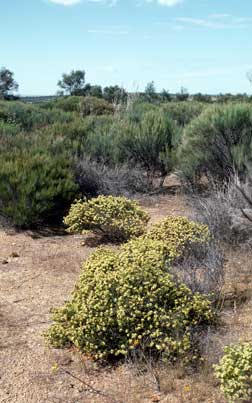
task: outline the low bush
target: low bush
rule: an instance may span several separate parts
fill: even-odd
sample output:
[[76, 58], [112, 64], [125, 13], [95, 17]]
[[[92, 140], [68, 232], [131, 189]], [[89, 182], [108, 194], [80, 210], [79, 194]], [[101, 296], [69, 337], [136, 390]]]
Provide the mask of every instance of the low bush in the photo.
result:
[[80, 189], [80, 192], [88, 197], [94, 197], [100, 195], [122, 196], [129, 197], [137, 193], [148, 193], [154, 191], [154, 189], [151, 185], [144, 170], [138, 167], [130, 167], [126, 164], [113, 167], [108, 166], [102, 162], [95, 161], [88, 158], [83, 157], [75, 160], [75, 177]]
[[214, 292], [216, 296], [221, 291], [223, 283], [223, 254], [220, 247], [210, 235], [208, 227], [199, 223], [188, 220], [186, 217], [174, 216], [169, 216], [159, 223], [152, 226], [146, 235], [142, 235], [144, 239], [164, 241], [169, 251], [169, 256], [172, 267], [172, 272], [176, 278], [184, 283], [194, 292], [199, 292], [207, 294]]
[[221, 384], [221, 388], [225, 395], [229, 403], [246, 402], [252, 402], [252, 343], [242, 343], [237, 345], [233, 345], [225, 348], [225, 353], [220, 362], [220, 364], [215, 366], [215, 373]]
[[0, 168], [0, 214], [10, 218], [16, 226], [25, 227], [33, 226], [51, 220], [55, 221], [60, 218], [76, 196], [78, 191], [78, 187], [74, 180], [71, 166], [71, 162], [66, 155], [52, 155], [44, 153], [33, 153], [23, 151], [2, 156]]
[[207, 225], [211, 233], [217, 241], [233, 244], [240, 244], [251, 240], [252, 236], [252, 178], [248, 175], [245, 181], [240, 181], [236, 175], [231, 177], [229, 181], [223, 184], [211, 183], [206, 193], [200, 193], [192, 192], [187, 194], [187, 198], [188, 202], [192, 207], [195, 212], [195, 216], [197, 220]]
[[74, 290], [72, 300], [68, 302], [61, 308], [55, 310], [53, 318], [55, 322], [47, 332], [46, 337], [50, 344], [55, 347], [63, 347], [72, 343], [86, 354], [90, 354], [97, 359], [105, 359], [125, 356], [140, 348], [154, 355], [162, 354], [167, 358], [185, 357], [192, 350], [191, 335], [195, 328], [199, 329], [213, 320], [214, 316], [209, 299], [197, 293], [193, 294], [185, 285], [174, 280], [169, 270], [169, 251], [165, 242], [139, 238], [131, 241], [123, 246], [120, 251], [114, 251], [107, 249], [99, 249], [83, 264], [80, 278]]
[[177, 124], [178, 125], [183, 127], [190, 123], [192, 120], [200, 115], [206, 107], [204, 103], [192, 101], [191, 102], [185, 101], [181, 101], [183, 102], [171, 102], [163, 104], [162, 103], [162, 107], [165, 113], [167, 113], [170, 118], [174, 120]]
[[246, 174], [246, 162], [251, 159], [252, 127], [252, 108], [250, 104], [242, 103], [240, 104], [233, 104], [213, 106], [205, 110], [199, 117], [195, 119], [185, 128], [178, 156], [178, 167], [182, 172], [184, 177], [192, 181], [205, 174], [216, 180], [222, 180], [226, 179], [236, 171], [240, 175]]
[[189, 248], [189, 245], [195, 244], [199, 245], [208, 241], [210, 236], [209, 231], [207, 226], [189, 220], [185, 217], [179, 216], [169, 216], [159, 223], [152, 226], [145, 236], [146, 239], [156, 240], [165, 242], [169, 248], [170, 252], [170, 256], [171, 260], [182, 256], [184, 250]]
[[75, 112], [79, 113], [80, 111], [80, 104], [83, 97], [81, 96], [64, 96], [66, 97], [61, 97], [56, 99], [52, 101], [47, 102], [44, 106], [44, 108], [51, 109], [55, 108], [61, 110], [65, 112]]
[[0, 120], [0, 141], [1, 143], [2, 139], [8, 136], [14, 136], [20, 132], [21, 130], [20, 126], [15, 124], [7, 123]]
[[86, 96], [81, 99], [80, 106], [80, 113], [82, 117], [84, 117], [90, 115], [96, 115], [94, 116], [101, 115], [105, 115], [109, 114], [109, 115], [114, 113], [114, 109], [113, 105], [106, 101], [106, 100], [91, 96]]
[[92, 231], [109, 239], [119, 241], [124, 241], [143, 234], [146, 230], [146, 226], [149, 220], [149, 216], [139, 207], [137, 203], [124, 197], [102, 196], [86, 201], [78, 201], [71, 206], [69, 213], [64, 220], [65, 225], [67, 225], [69, 232], [83, 233]]
[[70, 113], [66, 113], [57, 109], [53, 110], [47, 110], [43, 109], [38, 106], [22, 103], [24, 102], [16, 101], [7, 102], [5, 101], [0, 101], [0, 120], [10, 124], [20, 125], [21, 128], [26, 131], [30, 131], [57, 122], [63, 123], [72, 121], [74, 117]]

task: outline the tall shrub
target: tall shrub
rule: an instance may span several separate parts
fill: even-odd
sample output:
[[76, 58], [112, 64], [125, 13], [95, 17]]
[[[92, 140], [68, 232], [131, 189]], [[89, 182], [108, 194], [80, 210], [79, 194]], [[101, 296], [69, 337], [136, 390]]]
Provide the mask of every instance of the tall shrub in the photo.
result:
[[75, 183], [71, 167], [71, 161], [64, 155], [55, 156], [45, 153], [20, 152], [16, 154], [7, 155], [2, 159], [0, 167], [0, 213], [11, 219], [16, 226], [25, 227], [33, 226], [45, 221], [59, 219], [71, 202], [76, 194], [78, 189]]
[[147, 172], [150, 177], [154, 177], [155, 175], [163, 177], [170, 171], [173, 165], [174, 154], [173, 141], [177, 133], [177, 129], [174, 123], [163, 113], [159, 111], [151, 111], [142, 115], [142, 117], [139, 122], [130, 122], [126, 120], [122, 129], [122, 136], [120, 137], [119, 146], [124, 159], [128, 159], [135, 164], [142, 166]]
[[241, 103], [239, 104], [231, 104], [211, 107], [204, 112], [187, 126], [184, 131], [182, 143], [179, 153], [178, 166], [186, 178], [192, 179], [203, 174], [206, 174], [216, 179], [226, 179], [236, 170], [240, 175], [244, 175], [246, 169], [245, 165], [246, 161], [251, 160], [252, 126], [252, 109], [251, 104]]

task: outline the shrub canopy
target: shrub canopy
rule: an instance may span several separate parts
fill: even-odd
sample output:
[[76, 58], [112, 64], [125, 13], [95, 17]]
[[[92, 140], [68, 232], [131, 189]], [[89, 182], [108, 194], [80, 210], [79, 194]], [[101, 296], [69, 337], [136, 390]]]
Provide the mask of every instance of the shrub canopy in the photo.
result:
[[124, 241], [132, 237], [142, 235], [146, 229], [146, 226], [149, 220], [149, 216], [139, 207], [137, 203], [124, 197], [102, 196], [86, 201], [78, 201], [71, 206], [68, 216], [65, 217], [64, 222], [68, 227], [69, 232], [83, 233], [91, 231], [103, 235], [112, 240], [120, 240]]
[[239, 104], [233, 104], [213, 106], [208, 109], [186, 127], [184, 131], [182, 144], [180, 148], [178, 160], [179, 162], [178, 167], [188, 179], [192, 179], [202, 174], [206, 174], [216, 179], [227, 179], [234, 170], [244, 175], [246, 161], [251, 160], [252, 126], [252, 108], [251, 104], [241, 103]]
[[220, 362], [220, 364], [215, 366], [215, 373], [221, 384], [221, 388], [229, 402], [232, 403], [248, 401], [248, 402], [252, 401], [252, 343], [243, 343], [236, 345], [232, 345], [225, 348], [225, 353]]
[[48, 331], [46, 336], [50, 344], [55, 347], [61, 347], [74, 343], [82, 352], [104, 359], [111, 357], [125, 356], [131, 351], [140, 348], [155, 354], [163, 353], [170, 358], [186, 355], [192, 347], [191, 342], [192, 331], [213, 320], [214, 315], [209, 300], [205, 297], [197, 293], [193, 293], [184, 284], [176, 282], [170, 272], [170, 253], [168, 245], [162, 241], [142, 238], [138, 238], [130, 241], [118, 251], [100, 248], [83, 264], [80, 278], [73, 293], [72, 299], [61, 308], [55, 310], [53, 318], [55, 322]]

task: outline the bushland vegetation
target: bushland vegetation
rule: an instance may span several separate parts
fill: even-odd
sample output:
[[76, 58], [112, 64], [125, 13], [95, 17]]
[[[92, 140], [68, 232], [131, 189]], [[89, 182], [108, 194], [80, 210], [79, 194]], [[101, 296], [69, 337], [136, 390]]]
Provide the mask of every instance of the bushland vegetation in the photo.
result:
[[[84, 353], [99, 360], [119, 359], [143, 352], [156, 360], [172, 361], [181, 360], [196, 368], [201, 352], [200, 345], [209, 329], [217, 324], [224, 273], [223, 245], [251, 244], [252, 230], [252, 181], [251, 177], [252, 127], [252, 106], [249, 99], [207, 99], [201, 96], [191, 99], [184, 90], [173, 100], [167, 91], [157, 95], [153, 82], [148, 86], [144, 95], [128, 97], [117, 88], [93, 89], [84, 84], [85, 75], [78, 74], [83, 93], [78, 92], [70, 80], [67, 86], [68, 77], [60, 85], [70, 94], [39, 105], [26, 104], [20, 101], [0, 100], [0, 213], [20, 228], [30, 228], [64, 222], [71, 232], [93, 231], [106, 234], [110, 241], [124, 242], [122, 246], [98, 248], [82, 266], [80, 277], [69, 302], [54, 311], [54, 323], [45, 335], [51, 345], [58, 347], [73, 345]], [[131, 199], [138, 193], [152, 194], [164, 190], [165, 177], [174, 172], [180, 177], [187, 198], [195, 213], [195, 223], [183, 217], [168, 217], [162, 222], [147, 229], [148, 215]], [[251, 364], [251, 345], [229, 347], [215, 372], [230, 403], [250, 398]], [[230, 367], [239, 369], [235, 377]]]

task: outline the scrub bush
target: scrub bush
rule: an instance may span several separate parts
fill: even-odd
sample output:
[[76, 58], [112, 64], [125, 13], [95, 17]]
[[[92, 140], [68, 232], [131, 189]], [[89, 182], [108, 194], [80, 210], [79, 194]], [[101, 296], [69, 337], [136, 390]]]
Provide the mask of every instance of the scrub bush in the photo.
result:
[[227, 398], [229, 403], [244, 402], [252, 402], [252, 343], [242, 343], [241, 344], [225, 347], [225, 353], [221, 360], [219, 365], [215, 365], [215, 373], [221, 384], [221, 388]]
[[193, 101], [195, 102], [181, 101], [183, 102], [171, 102], [164, 104], [162, 104], [162, 107], [165, 113], [167, 113], [169, 117], [175, 121], [178, 125], [183, 127], [190, 123], [193, 119], [197, 117], [202, 113], [205, 108], [206, 110], [206, 105], [203, 103]]
[[66, 155], [53, 156], [48, 153], [30, 153], [25, 151], [2, 156], [0, 168], [0, 214], [10, 218], [13, 223], [17, 226], [24, 227], [30, 227], [51, 220], [56, 221], [62, 215], [76, 195], [79, 187], [75, 184], [71, 166], [71, 162]]
[[80, 106], [80, 112], [81, 116], [96, 115], [105, 115], [109, 114], [109, 115], [114, 113], [114, 109], [113, 105], [106, 101], [106, 100], [91, 96], [86, 96], [81, 99]]
[[152, 178], [156, 176], [165, 177], [170, 172], [173, 165], [174, 154], [173, 153], [173, 141], [177, 133], [176, 125], [163, 113], [159, 111], [150, 111], [142, 115], [141, 121], [133, 123], [126, 120], [121, 129], [121, 134], [119, 140], [119, 146], [121, 153], [121, 157], [124, 161], [128, 160], [144, 168], [148, 174]]
[[189, 220], [185, 217], [175, 216], [167, 216], [164, 220], [157, 224], [153, 225], [147, 233], [143, 235], [143, 239], [152, 240], [163, 241], [168, 249], [169, 253], [169, 259], [172, 266], [172, 272], [177, 279], [185, 284], [194, 292], [200, 292], [206, 294], [214, 293], [216, 295], [220, 292], [223, 284], [223, 253], [218, 245], [211, 236], [207, 226]]
[[113, 240], [122, 241], [128, 240], [129, 238], [141, 235], [145, 232], [147, 224], [149, 220], [149, 216], [139, 207], [137, 203], [124, 197], [102, 196], [86, 201], [78, 201], [71, 206], [68, 216], [65, 217], [64, 222], [68, 227], [69, 232], [85, 233], [91, 231], [104, 236], [109, 239]]
[[53, 110], [46, 110], [39, 107], [39, 106], [27, 104], [19, 101], [14, 101], [8, 102], [4, 101], [0, 101], [0, 120], [10, 124], [20, 125], [21, 128], [26, 131], [30, 131], [57, 122], [63, 123], [72, 121], [74, 118], [71, 113], [66, 113], [57, 109]]
[[182, 172], [184, 177], [192, 181], [204, 174], [216, 180], [222, 180], [226, 179], [236, 171], [240, 175], [246, 174], [246, 162], [251, 161], [252, 131], [252, 108], [251, 104], [241, 103], [239, 104], [233, 104], [213, 106], [205, 110], [199, 117], [194, 120], [185, 128], [181, 146], [178, 153], [178, 167]]
[[185, 217], [179, 216], [167, 216], [164, 220], [157, 224], [153, 225], [144, 237], [145, 239], [149, 239], [153, 240], [162, 241], [166, 243], [169, 250], [169, 255], [171, 260], [180, 257], [185, 249], [189, 250], [188, 249], [190, 245], [195, 244], [199, 245], [204, 244], [209, 240], [210, 236], [209, 231], [207, 226], [189, 220]]
[[79, 280], [72, 295], [72, 299], [61, 308], [54, 310], [53, 319], [54, 323], [45, 335], [51, 345], [58, 348], [73, 344], [86, 354], [90, 354], [97, 359], [106, 359], [116, 357], [126, 356], [132, 351], [140, 348], [153, 354], [162, 354], [168, 358], [184, 357], [192, 350], [191, 337], [194, 330], [212, 321], [214, 317], [209, 300], [205, 297], [197, 293], [193, 294], [188, 287], [174, 280], [169, 269], [169, 249], [164, 242], [139, 238], [132, 240], [117, 251], [100, 248], [83, 264]]

